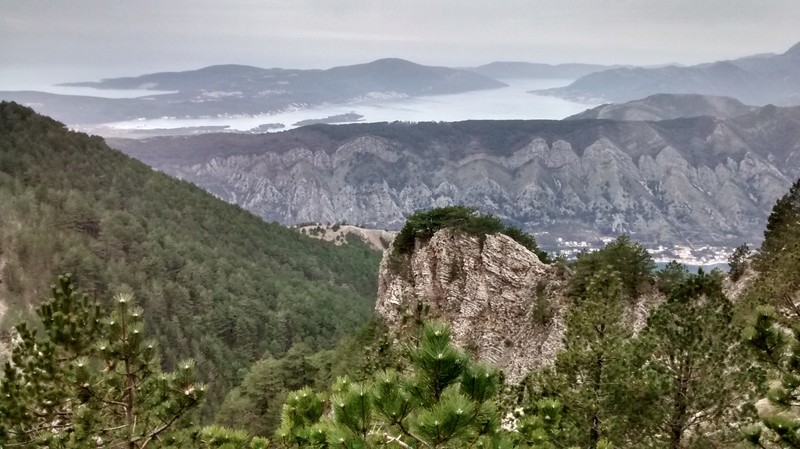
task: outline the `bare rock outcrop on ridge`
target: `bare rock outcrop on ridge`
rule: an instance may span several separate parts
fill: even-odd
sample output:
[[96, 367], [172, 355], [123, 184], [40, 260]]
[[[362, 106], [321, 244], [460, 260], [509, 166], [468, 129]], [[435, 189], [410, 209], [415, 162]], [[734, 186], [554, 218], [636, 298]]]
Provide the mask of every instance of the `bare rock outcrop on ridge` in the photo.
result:
[[[420, 243], [401, 268], [392, 267], [391, 250], [387, 250], [379, 271], [379, 289], [376, 312], [395, 334], [413, 328], [419, 319], [438, 319], [451, 325], [455, 344], [471, 352], [480, 359], [500, 367], [512, 382], [519, 381], [530, 371], [554, 359], [564, 333], [563, 313], [565, 309], [564, 284], [555, 267], [543, 263], [532, 253], [507, 236], [500, 234], [486, 236], [482, 244], [478, 237], [439, 230], [429, 242]], [[537, 296], [554, 313], [547, 322], [537, 314]]]
[[[385, 251], [379, 272], [378, 297], [375, 312], [385, 323], [393, 336], [400, 339], [415, 332], [423, 320], [439, 320], [452, 326], [454, 343], [482, 361], [490, 363], [503, 370], [508, 380], [513, 383], [521, 381], [529, 372], [553, 363], [562, 346], [566, 329], [565, 318], [574, 300], [567, 297], [569, 272], [566, 268], [541, 262], [536, 255], [506, 235], [498, 234], [477, 237], [445, 229], [439, 231], [428, 241], [417, 241], [413, 252], [407, 256], [392, 255], [392, 247]], [[644, 328], [649, 313], [665, 299], [664, 295], [654, 290], [648, 294], [629, 300], [624, 319], [634, 333]]]

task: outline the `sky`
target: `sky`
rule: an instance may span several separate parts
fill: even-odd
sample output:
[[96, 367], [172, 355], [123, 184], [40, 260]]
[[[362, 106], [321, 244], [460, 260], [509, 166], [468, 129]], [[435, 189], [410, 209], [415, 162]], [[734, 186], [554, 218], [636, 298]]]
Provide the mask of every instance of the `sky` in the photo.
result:
[[384, 57], [398, 57], [429, 65], [474, 66], [498, 60], [555, 63], [573, 62], [644, 65], [672, 63], [693, 64], [768, 52], [781, 53], [800, 40], [800, 0], [320, 0], [0, 0], [0, 91], [30, 80], [72, 81], [197, 68], [213, 64], [234, 63], [287, 68], [323, 68], [367, 62]]

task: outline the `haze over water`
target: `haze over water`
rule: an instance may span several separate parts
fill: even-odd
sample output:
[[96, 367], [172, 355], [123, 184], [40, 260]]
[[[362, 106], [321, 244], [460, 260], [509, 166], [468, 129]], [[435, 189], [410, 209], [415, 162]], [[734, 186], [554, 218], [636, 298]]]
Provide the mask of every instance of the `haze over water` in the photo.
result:
[[457, 121], [477, 119], [507, 120], [518, 119], [561, 119], [597, 105], [572, 102], [557, 98], [530, 94], [531, 90], [568, 85], [572, 80], [503, 80], [509, 87], [447, 95], [393, 99], [367, 99], [345, 104], [325, 105], [306, 108], [299, 107], [278, 113], [253, 116], [214, 117], [191, 119], [164, 118], [147, 120], [143, 119], [112, 123], [106, 125], [116, 130], [141, 130], [207, 126], [228, 126], [230, 130], [246, 131], [265, 124], [281, 123], [286, 127], [274, 131], [294, 128], [293, 124], [305, 120], [321, 119], [341, 114], [354, 113], [362, 115], [361, 122], [405, 121], [412, 122], [435, 121]]

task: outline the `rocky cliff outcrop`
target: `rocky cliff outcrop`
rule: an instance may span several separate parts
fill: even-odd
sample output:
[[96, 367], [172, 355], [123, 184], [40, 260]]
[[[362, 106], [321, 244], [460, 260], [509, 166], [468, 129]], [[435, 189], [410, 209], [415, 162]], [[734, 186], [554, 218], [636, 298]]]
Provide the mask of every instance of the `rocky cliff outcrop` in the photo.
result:
[[555, 267], [544, 264], [532, 253], [509, 237], [499, 234], [487, 236], [482, 243], [478, 237], [454, 233], [446, 230], [437, 232], [432, 239], [424, 243], [418, 242], [415, 251], [403, 261], [392, 260], [391, 249], [386, 252], [380, 267], [378, 299], [375, 312], [383, 318], [392, 332], [397, 335], [412, 328], [423, 319], [436, 319], [449, 323], [453, 329], [454, 343], [481, 359], [500, 367], [512, 382], [520, 381], [529, 371], [552, 361], [561, 345], [564, 330], [563, 313], [565, 309], [564, 284]]
[[[499, 367], [512, 383], [520, 381], [531, 371], [552, 363], [563, 344], [565, 317], [573, 300], [567, 297], [568, 269], [542, 263], [536, 255], [506, 235], [498, 234], [477, 237], [445, 229], [437, 232], [427, 241], [417, 240], [414, 251], [410, 255], [398, 256], [389, 248], [384, 254], [379, 273], [378, 297], [375, 310], [387, 325], [391, 334], [398, 338], [413, 332], [423, 320], [439, 320], [452, 326], [454, 343], [479, 359]], [[634, 331], [642, 329], [651, 310], [665, 299], [658, 291], [628, 301], [625, 320]]]

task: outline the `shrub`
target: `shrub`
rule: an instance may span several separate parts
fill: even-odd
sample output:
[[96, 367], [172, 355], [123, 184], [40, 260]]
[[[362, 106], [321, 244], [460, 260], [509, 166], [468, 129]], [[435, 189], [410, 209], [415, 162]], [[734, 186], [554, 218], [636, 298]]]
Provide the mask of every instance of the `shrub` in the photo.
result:
[[394, 247], [394, 252], [400, 254], [411, 254], [414, 249], [416, 240], [426, 241], [433, 237], [436, 232], [442, 229], [451, 229], [455, 231], [478, 236], [482, 238], [490, 234], [501, 233], [510, 237], [534, 253], [546, 264], [550, 261], [547, 253], [539, 249], [534, 237], [513, 226], [506, 225], [498, 218], [489, 214], [479, 214], [475, 208], [464, 206], [450, 206], [418, 212], [409, 217], [404, 226], [395, 238]]

